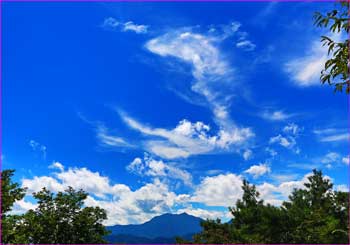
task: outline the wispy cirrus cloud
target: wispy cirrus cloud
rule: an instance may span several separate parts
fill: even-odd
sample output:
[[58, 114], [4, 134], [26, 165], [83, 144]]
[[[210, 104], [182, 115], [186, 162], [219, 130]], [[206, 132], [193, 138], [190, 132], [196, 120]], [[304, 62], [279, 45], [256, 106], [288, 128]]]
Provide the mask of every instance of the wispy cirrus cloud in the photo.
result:
[[47, 151], [47, 147], [44, 145], [34, 140], [30, 140], [29, 142], [29, 146], [31, 147], [34, 152], [39, 152], [41, 154], [42, 158], [46, 159]]
[[[327, 51], [327, 47], [323, 46], [320, 41], [320, 37], [316, 37], [314, 41], [309, 42], [311, 46], [306, 48], [305, 53], [296, 58], [289, 61], [284, 64], [284, 71], [291, 76], [291, 80], [293, 81], [295, 85], [302, 87], [307, 87], [321, 84], [320, 83], [320, 75], [325, 63], [329, 57]], [[336, 34], [328, 34], [332, 39], [336, 41], [343, 39], [342, 34]]]
[[349, 140], [349, 134], [347, 131], [347, 129], [341, 128], [326, 128], [322, 129], [317, 129], [313, 130], [313, 133], [316, 135], [320, 142], [340, 142]]
[[150, 28], [146, 25], [135, 24], [133, 21], [121, 22], [116, 19], [112, 17], [109, 17], [105, 19], [102, 25], [102, 27], [107, 29], [114, 30], [119, 30], [125, 32], [129, 31], [134, 32], [138, 34], [144, 34], [148, 32], [148, 28]]

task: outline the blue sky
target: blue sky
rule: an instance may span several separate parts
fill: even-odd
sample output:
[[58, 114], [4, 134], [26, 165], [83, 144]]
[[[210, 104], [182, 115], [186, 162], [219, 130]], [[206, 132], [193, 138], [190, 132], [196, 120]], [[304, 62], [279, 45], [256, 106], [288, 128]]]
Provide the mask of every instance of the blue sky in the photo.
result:
[[[279, 206], [295, 186], [300, 188], [313, 168], [320, 169], [333, 180], [336, 189], [346, 189], [348, 176], [347, 125], [346, 95], [334, 94], [331, 87], [319, 84], [319, 73], [327, 56], [319, 41], [321, 35], [329, 33], [313, 27], [312, 14], [316, 11], [325, 11], [333, 8], [333, 3], [3, 3], [3, 169], [16, 169], [15, 179], [29, 189], [26, 198], [15, 205], [14, 212], [19, 213], [36, 206], [30, 194], [45, 186], [56, 192], [70, 186], [84, 189], [90, 193], [86, 205], [99, 205], [107, 210], [109, 218], [106, 224], [141, 223], [157, 215], [168, 212], [177, 213], [185, 212], [205, 218], [229, 218], [227, 206], [232, 206], [241, 195], [240, 184], [244, 178], [255, 184], [265, 201]], [[332, 36], [338, 39], [345, 38], [340, 34]]]

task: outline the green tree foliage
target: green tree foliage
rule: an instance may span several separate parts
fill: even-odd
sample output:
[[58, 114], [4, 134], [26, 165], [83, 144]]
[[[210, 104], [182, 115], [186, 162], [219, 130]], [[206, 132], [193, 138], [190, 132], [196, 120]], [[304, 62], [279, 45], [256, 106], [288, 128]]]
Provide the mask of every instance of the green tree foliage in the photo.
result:
[[16, 233], [13, 228], [18, 221], [20, 216], [13, 215], [9, 215], [9, 213], [12, 209], [13, 205], [16, 201], [20, 200], [24, 197], [26, 189], [19, 186], [19, 184], [12, 181], [12, 178], [14, 174], [14, 170], [5, 170], [1, 172], [1, 210], [2, 232], [2, 241], [6, 242], [7, 241], [13, 240]]
[[324, 68], [321, 73], [321, 83], [327, 83], [334, 86], [336, 91], [343, 91], [344, 86], [347, 93], [350, 93], [349, 66], [349, 1], [341, 1], [336, 4], [337, 8], [325, 14], [317, 12], [314, 14], [315, 24], [318, 27], [328, 28], [330, 32], [335, 33], [341, 33], [345, 34], [347, 38], [343, 42], [338, 42], [334, 40], [328, 36], [322, 36], [321, 41], [323, 45], [328, 47], [328, 54], [331, 54], [331, 58], [326, 61]]
[[308, 177], [308, 182], [304, 184], [304, 188], [300, 189], [295, 189], [289, 197], [289, 200], [283, 203], [281, 207], [264, 204], [264, 201], [259, 198], [259, 194], [254, 185], [250, 185], [247, 181], [243, 181], [243, 195], [242, 200], [237, 201], [235, 207], [229, 208], [233, 216], [231, 222], [221, 224], [220, 220], [208, 220], [201, 223], [203, 231], [193, 236], [193, 241], [186, 241], [181, 239], [177, 239], [178, 243], [274, 243], [335, 243], [348, 244], [348, 233], [349, 193], [333, 191], [333, 186], [329, 179], [323, 177], [322, 172], [314, 170], [312, 175]]
[[[105, 243], [104, 237], [109, 233], [102, 223], [107, 217], [105, 210], [98, 207], [84, 207], [84, 201], [88, 195], [82, 190], [76, 191], [70, 187], [63, 192], [59, 192], [55, 194], [44, 188], [41, 192], [33, 193], [33, 197], [37, 200], [37, 206], [34, 210], [30, 210], [26, 213], [22, 215], [5, 215], [6, 219], [3, 222], [2, 243], [51, 244], [61, 243], [66, 244]], [[18, 184], [11, 181], [14, 171], [10, 170], [2, 172], [2, 198], [3, 210], [10, 211], [14, 202], [23, 198], [25, 193], [25, 189], [19, 188]]]

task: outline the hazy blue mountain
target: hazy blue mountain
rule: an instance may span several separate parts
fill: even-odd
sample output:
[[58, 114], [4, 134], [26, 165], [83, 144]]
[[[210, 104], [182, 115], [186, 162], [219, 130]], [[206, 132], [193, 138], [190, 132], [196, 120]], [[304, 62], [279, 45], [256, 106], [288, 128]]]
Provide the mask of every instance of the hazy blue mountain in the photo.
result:
[[118, 225], [107, 227], [112, 232], [107, 238], [109, 242], [130, 243], [175, 243], [174, 237], [179, 236], [190, 238], [192, 234], [197, 233], [201, 230], [200, 223], [202, 219], [183, 213], [181, 214], [165, 214], [155, 217], [149, 221], [142, 224], [136, 225]]

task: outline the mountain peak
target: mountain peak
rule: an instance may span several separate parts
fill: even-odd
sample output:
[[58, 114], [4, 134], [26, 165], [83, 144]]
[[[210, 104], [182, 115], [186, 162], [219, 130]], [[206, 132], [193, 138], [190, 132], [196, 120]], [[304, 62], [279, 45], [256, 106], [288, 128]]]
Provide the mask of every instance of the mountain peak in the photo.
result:
[[180, 214], [167, 213], [157, 216], [146, 222], [142, 224], [136, 225], [119, 225], [108, 227], [112, 232], [112, 236], [124, 235], [128, 235], [136, 237], [142, 237], [152, 239], [161, 237], [166, 238], [173, 238], [177, 236], [183, 236], [191, 234], [198, 233], [201, 229], [200, 223], [202, 219], [188, 214], [184, 212]]

